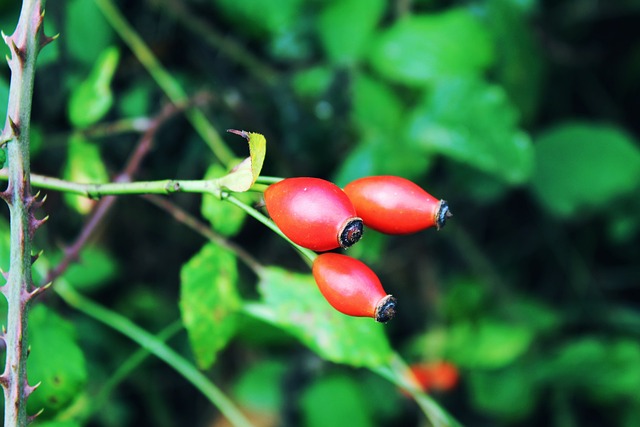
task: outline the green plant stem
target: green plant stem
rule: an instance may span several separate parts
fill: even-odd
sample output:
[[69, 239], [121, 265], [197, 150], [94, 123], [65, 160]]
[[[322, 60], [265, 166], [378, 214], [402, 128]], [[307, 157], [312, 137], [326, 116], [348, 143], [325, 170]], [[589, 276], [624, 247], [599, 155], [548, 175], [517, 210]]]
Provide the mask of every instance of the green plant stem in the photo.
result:
[[9, 206], [11, 235], [10, 258], [10, 268], [6, 283], [0, 290], [7, 300], [7, 315], [6, 332], [1, 335], [6, 345], [5, 365], [0, 381], [3, 388], [5, 406], [4, 413], [4, 427], [22, 427], [28, 425], [27, 399], [33, 390], [27, 383], [27, 314], [30, 302], [38, 292], [32, 292], [31, 251], [33, 234], [40, 223], [33, 216], [33, 207], [38, 203], [31, 194], [30, 177], [30, 125], [33, 90], [37, 57], [41, 48], [52, 39], [44, 37], [43, 26], [44, 0], [24, 0], [15, 32], [10, 36], [4, 37], [12, 55], [7, 58], [11, 74], [7, 115], [0, 143], [6, 143], [9, 163], [8, 172], [9, 182], [7, 190], [0, 193]]
[[[152, 354], [146, 349], [139, 348], [129, 356], [103, 384], [97, 394], [94, 396], [85, 395], [84, 398], [78, 399], [76, 404], [72, 405], [66, 410], [56, 417], [57, 420], [74, 420], [83, 425], [87, 424], [88, 420], [105, 405], [110, 396], [117, 387]], [[170, 339], [183, 329], [182, 324], [180, 320], [176, 320], [156, 335], [157, 339], [164, 342]]]
[[269, 228], [291, 244], [300, 254], [307, 264], [311, 267], [317, 255], [316, 253], [293, 242], [276, 226], [274, 222], [269, 219], [264, 215], [255, 209], [247, 205], [232, 195], [227, 195], [222, 197], [227, 201], [244, 210], [248, 214]]
[[165, 344], [162, 340], [139, 327], [129, 320], [115, 312], [109, 310], [76, 292], [65, 280], [59, 278], [54, 288], [55, 292], [69, 305], [77, 310], [126, 336], [173, 368], [192, 384], [214, 405], [218, 408], [221, 412], [235, 427], [251, 427], [252, 425], [230, 399], [192, 364]]
[[257, 177], [256, 184], [263, 184], [268, 185], [276, 183], [281, 181], [285, 178], [280, 177], [264, 176], [260, 175], [262, 176]]
[[[92, 184], [78, 183], [36, 174], [31, 174], [31, 181], [32, 185], [38, 188], [47, 189], [74, 194], [94, 199], [98, 199], [104, 196], [155, 194], [162, 194], [167, 195], [179, 192], [192, 193], [210, 193], [219, 196], [220, 191], [216, 185], [215, 180], [170, 180], [127, 182], [117, 182], [97, 184]], [[7, 179], [7, 174], [5, 169], [0, 169], [0, 179]]]
[[375, 373], [385, 378], [397, 386], [405, 390], [410, 394], [434, 427], [462, 427], [460, 423], [437, 404], [432, 398], [421, 391], [409, 368], [399, 355], [396, 353], [390, 364], [386, 366], [370, 369]]
[[[105, 196], [126, 195], [162, 194], [167, 195], [179, 192], [192, 193], [208, 193], [223, 199], [235, 205], [265, 225], [291, 244], [302, 256], [307, 264], [311, 265], [317, 254], [292, 242], [274, 223], [261, 213], [228, 193], [221, 191], [214, 180], [170, 180], [111, 183], [97, 184], [83, 184], [35, 174], [31, 174], [31, 182], [35, 187], [71, 193], [95, 199]], [[0, 169], [0, 180], [6, 177], [4, 170]], [[274, 180], [277, 178], [267, 178], [267, 180]]]
[[[175, 78], [165, 69], [142, 39], [129, 24], [111, 0], [94, 0], [106, 19], [129, 47], [171, 101], [177, 105], [188, 102], [188, 96]], [[226, 146], [217, 130], [213, 127], [202, 111], [198, 109], [193, 109], [186, 112], [188, 120], [211, 149], [215, 156], [229, 168], [235, 157], [232, 151]]]

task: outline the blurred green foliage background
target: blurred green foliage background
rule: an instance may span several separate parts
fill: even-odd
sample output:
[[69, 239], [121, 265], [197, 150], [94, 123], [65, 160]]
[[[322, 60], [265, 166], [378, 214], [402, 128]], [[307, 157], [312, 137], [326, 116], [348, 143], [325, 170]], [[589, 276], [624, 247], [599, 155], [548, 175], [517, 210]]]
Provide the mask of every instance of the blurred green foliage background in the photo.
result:
[[[640, 309], [637, 298], [640, 281], [640, 132], [640, 1], [630, 0], [612, 2], [520, 0], [451, 1], [425, 0], [151, 0], [118, 4], [128, 21], [189, 97], [206, 94], [204, 113], [219, 132], [231, 128], [263, 133], [267, 139], [266, 176], [320, 176], [342, 185], [360, 176], [390, 174], [411, 178], [436, 197], [447, 199], [455, 215], [444, 230], [392, 238], [369, 231], [348, 254], [366, 261], [400, 302], [399, 317], [384, 327], [393, 346], [411, 363], [445, 359], [457, 365], [461, 379], [455, 389], [434, 397], [465, 426], [640, 426]], [[48, 1], [46, 19], [47, 33], [61, 33], [57, 41], [43, 50], [37, 71], [33, 113], [32, 172], [83, 182], [104, 182], [120, 170], [140, 135], [99, 126], [157, 115], [169, 99], [107, 20], [94, 0]], [[245, 318], [208, 373], [262, 426], [420, 426], [426, 422], [417, 407], [390, 384], [368, 372], [327, 362], [281, 331]], [[205, 240], [139, 197], [122, 197], [94, 240], [65, 278], [84, 292], [153, 332], [179, 318], [180, 271]], [[47, 407], [39, 425], [74, 426], [63, 417], [93, 398], [114, 371], [136, 348], [134, 344], [72, 310], [51, 294], [31, 314], [32, 349], [30, 378], [63, 377], [62, 387], [43, 386], [30, 400], [31, 408]], [[153, 357], [132, 374], [85, 424], [93, 426], [224, 426], [214, 408], [186, 382]], [[199, 179], [223, 169], [188, 120], [179, 114], [162, 127], [136, 179]], [[263, 226], [210, 199], [178, 194], [170, 200], [232, 238], [262, 263], [307, 273], [306, 266], [289, 246]], [[74, 239], [95, 201], [49, 192], [44, 211], [51, 219], [36, 236], [35, 246], [59, 260], [62, 246]], [[17, 1], [0, 3], [0, 25], [6, 34], [13, 32], [19, 11]], [[8, 209], [0, 208], [1, 267], [6, 270]], [[240, 291], [246, 298], [256, 294], [254, 274], [240, 266]], [[246, 145], [233, 136], [222, 136], [236, 157], [246, 156]], [[0, 77], [0, 108], [5, 109], [10, 75], [6, 66]], [[190, 355], [186, 336], [178, 335], [171, 344]]]

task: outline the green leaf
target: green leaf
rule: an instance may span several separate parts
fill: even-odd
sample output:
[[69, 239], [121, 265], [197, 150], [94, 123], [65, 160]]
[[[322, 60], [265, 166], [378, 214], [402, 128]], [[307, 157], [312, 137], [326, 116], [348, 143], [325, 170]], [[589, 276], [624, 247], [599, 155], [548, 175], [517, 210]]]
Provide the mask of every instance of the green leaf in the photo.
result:
[[82, 128], [96, 123], [105, 116], [113, 104], [113, 94], [111, 90], [111, 82], [115, 73], [119, 60], [119, 52], [116, 47], [111, 47], [104, 50], [96, 62], [89, 76], [82, 82], [72, 90], [68, 106], [69, 114], [69, 119], [74, 126]]
[[[103, 183], [108, 181], [109, 177], [101, 157], [99, 147], [79, 134], [75, 133], [70, 136], [68, 149], [67, 162], [64, 169], [63, 175], [65, 180], [83, 183]], [[94, 205], [95, 201], [84, 197], [66, 193], [64, 197], [67, 204], [82, 214], [88, 213]]]
[[0, 119], [4, 122], [6, 120], [9, 95], [9, 84], [5, 78], [0, 78]]
[[112, 42], [114, 37], [114, 33], [111, 27], [104, 17], [94, 1], [78, 0], [68, 0], [65, 5], [64, 11], [66, 15], [63, 37], [59, 38], [74, 59], [88, 66], [92, 66], [97, 60], [100, 53], [108, 47]]
[[333, 375], [329, 377], [322, 377], [302, 393], [300, 404], [304, 421], [303, 425], [307, 427], [372, 427], [376, 424], [368, 410], [367, 399], [358, 383], [349, 377]]
[[397, 82], [415, 86], [419, 86], [433, 82], [444, 77], [472, 75], [477, 75], [484, 71], [493, 63], [494, 57], [493, 45], [489, 32], [481, 22], [468, 11], [464, 9], [451, 9], [442, 13], [426, 15], [410, 15], [399, 21], [385, 31], [374, 41], [369, 57], [372, 67], [383, 76]]
[[614, 126], [576, 122], [563, 124], [551, 129], [537, 138], [535, 148], [537, 161], [532, 183], [532, 189], [544, 207], [551, 213], [567, 217], [581, 213], [583, 208], [607, 211], [611, 208], [611, 202], [619, 197], [630, 194], [639, 188], [640, 176], [640, 152], [637, 141], [620, 129]]
[[238, 273], [236, 259], [233, 254], [211, 243], [202, 248], [200, 252], [193, 257], [182, 267], [181, 274], [180, 309], [183, 322], [187, 330], [190, 342], [197, 362], [200, 367], [205, 369], [211, 366], [215, 360], [217, 353], [226, 346], [237, 330], [237, 319], [236, 314], [241, 304], [241, 300], [237, 288]]
[[413, 116], [409, 119], [408, 138], [427, 152], [438, 153], [457, 161], [464, 163], [499, 178], [509, 184], [520, 184], [528, 180], [533, 170], [534, 152], [529, 137], [517, 127], [518, 113], [510, 103], [502, 87], [489, 84], [478, 79], [460, 79], [441, 80], [415, 110]]
[[391, 137], [393, 133], [397, 132], [406, 114], [405, 109], [400, 100], [396, 94], [389, 85], [368, 76], [362, 73], [358, 73], [355, 77], [352, 84], [353, 98], [353, 106], [352, 117], [359, 127], [361, 132], [380, 132]]
[[638, 402], [637, 385], [640, 380], [640, 344], [630, 339], [589, 337], [583, 338], [567, 343], [556, 352], [545, 367], [547, 380], [557, 382], [566, 390], [575, 394], [585, 394], [595, 401], [610, 404], [627, 400]]
[[241, 376], [233, 387], [233, 394], [236, 400], [244, 407], [250, 408], [251, 410], [263, 412], [278, 413], [285, 403], [285, 399], [283, 391], [283, 383], [287, 369], [287, 365], [283, 362], [275, 360], [265, 360], [244, 369]]
[[386, 5], [385, 0], [343, 0], [331, 3], [325, 7], [317, 18], [317, 28], [320, 41], [330, 61], [337, 65], [354, 65], [364, 53], [368, 42], [384, 13]]
[[262, 304], [247, 305], [246, 311], [250, 314], [287, 331], [325, 359], [337, 363], [343, 363], [358, 367], [375, 367], [385, 365], [391, 360], [393, 354], [389, 343], [384, 333], [384, 325], [377, 323], [371, 319], [350, 317], [338, 312], [329, 305], [319, 291], [312, 276], [307, 274], [297, 274], [275, 267], [267, 267], [261, 273], [259, 291], [262, 296]]
[[126, 117], [142, 117], [149, 114], [151, 110], [151, 103], [153, 98], [152, 87], [147, 79], [147, 81], [142, 80], [136, 82], [130, 87], [120, 93], [117, 99], [117, 108], [119, 112], [119, 115]]
[[396, 175], [411, 179], [427, 171], [431, 164], [433, 156], [406, 139], [402, 133], [396, 135], [373, 132], [369, 134], [365, 132], [359, 142], [342, 162], [333, 181], [342, 186], [353, 180], [364, 176], [377, 175]]
[[500, 370], [484, 371], [477, 370], [471, 371], [467, 375], [472, 404], [479, 411], [490, 416], [510, 421], [516, 421], [524, 418], [534, 410], [539, 399], [540, 391], [536, 381], [536, 372], [529, 367], [517, 364]]
[[[80, 255], [80, 259], [69, 266], [62, 276], [78, 290], [87, 292], [96, 290], [102, 287], [115, 277], [118, 271], [118, 266], [115, 260], [108, 251], [100, 247], [91, 245], [84, 247]], [[61, 254], [51, 259], [50, 264], [57, 265], [61, 258]]]
[[6, 154], [5, 149], [4, 147], [0, 147], [0, 168], [4, 167], [6, 160]]
[[447, 319], [455, 321], [472, 319], [480, 317], [487, 308], [487, 304], [490, 299], [485, 285], [476, 279], [461, 278], [453, 281], [446, 286], [447, 291], [441, 300], [442, 310]]
[[237, 28], [251, 35], [259, 37], [266, 35], [271, 35], [285, 32], [292, 28], [299, 17], [304, 1], [302, 0], [282, 0], [274, 1], [252, 0], [213, 0], [213, 5], [220, 10], [225, 17], [237, 24]]
[[219, 186], [235, 192], [243, 192], [249, 190], [260, 174], [266, 153], [266, 139], [262, 134], [243, 131], [228, 130], [243, 137], [249, 142], [250, 156], [245, 159], [228, 174], [217, 180]]
[[527, 351], [534, 338], [534, 331], [527, 326], [489, 319], [482, 319], [478, 321], [469, 321], [457, 322], [450, 327], [448, 333], [448, 349], [449, 357], [458, 365], [463, 367], [492, 369], [504, 367], [512, 363]]
[[[240, 231], [246, 217], [245, 211], [240, 209], [232, 204], [224, 201], [217, 197], [211, 194], [203, 194], [201, 209], [202, 216], [209, 221], [215, 231], [226, 236], [234, 236]], [[224, 175], [225, 171], [223, 167], [218, 164], [212, 164], [206, 172], [204, 180], [212, 180]], [[247, 193], [237, 195], [239, 198]]]
[[27, 364], [30, 384], [42, 383], [28, 399], [28, 413], [34, 413], [43, 408], [47, 417], [52, 416], [69, 405], [84, 388], [88, 376], [84, 356], [76, 340], [76, 333], [73, 324], [65, 320], [45, 306], [41, 304], [34, 307], [29, 313], [29, 344], [31, 349]]
[[292, 84], [294, 90], [298, 96], [305, 97], [318, 97], [323, 95], [329, 88], [334, 78], [334, 70], [328, 67], [321, 66], [317, 66], [298, 71], [293, 75]]

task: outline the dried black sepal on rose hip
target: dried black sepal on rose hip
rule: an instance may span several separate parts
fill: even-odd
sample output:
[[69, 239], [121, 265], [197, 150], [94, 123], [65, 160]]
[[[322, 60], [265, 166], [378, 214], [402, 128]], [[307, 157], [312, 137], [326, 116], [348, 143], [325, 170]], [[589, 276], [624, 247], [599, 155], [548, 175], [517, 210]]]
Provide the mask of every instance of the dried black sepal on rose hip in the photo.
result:
[[323, 252], [341, 247], [346, 249], [359, 241], [363, 233], [363, 220], [356, 215], [356, 210], [346, 193], [336, 185], [323, 179], [308, 177], [298, 177], [285, 179], [269, 186], [264, 193], [266, 208], [271, 218], [283, 233], [296, 244], [315, 251]]
[[380, 232], [388, 234], [411, 234], [432, 227], [438, 230], [445, 226], [447, 220], [452, 214], [446, 201], [437, 199], [413, 182], [399, 176], [371, 176], [358, 179], [346, 185], [344, 189], [356, 209], [357, 215], [362, 218], [365, 225]]

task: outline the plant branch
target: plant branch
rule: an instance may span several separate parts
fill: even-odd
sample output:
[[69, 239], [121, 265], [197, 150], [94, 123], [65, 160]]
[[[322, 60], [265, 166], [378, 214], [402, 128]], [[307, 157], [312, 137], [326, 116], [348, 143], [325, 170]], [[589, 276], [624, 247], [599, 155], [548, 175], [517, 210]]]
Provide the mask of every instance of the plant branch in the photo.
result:
[[389, 365], [376, 368], [372, 368], [372, 371], [388, 380], [397, 386], [405, 390], [410, 394], [434, 427], [461, 427], [460, 423], [442, 408], [429, 396], [422, 392], [417, 381], [404, 361], [397, 353], [394, 357]]
[[33, 234], [45, 221], [35, 219], [33, 212], [41, 203], [31, 194], [30, 177], [30, 126], [33, 90], [37, 57], [40, 49], [54, 39], [45, 36], [43, 28], [44, 0], [24, 0], [15, 32], [10, 36], [2, 35], [12, 54], [7, 58], [11, 74], [7, 115], [0, 144], [6, 143], [9, 162], [8, 171], [8, 187], [0, 195], [9, 205], [11, 230], [10, 267], [6, 283], [0, 290], [7, 300], [7, 330], [0, 337], [6, 344], [5, 367], [0, 379], [4, 394], [4, 425], [8, 427], [22, 427], [27, 425], [29, 419], [26, 411], [27, 399], [35, 388], [27, 385], [27, 316], [29, 304], [40, 290], [32, 291], [33, 284], [31, 268], [32, 260], [31, 251]]
[[187, 8], [188, 4], [180, 0], [154, 0], [153, 3], [159, 11], [166, 12], [168, 16], [176, 18], [185, 29], [194, 33], [206, 43], [217, 51], [221, 52], [232, 60], [241, 65], [256, 78], [269, 86], [274, 86], [278, 81], [278, 73], [263, 61], [256, 57], [242, 45], [234, 40], [219, 33], [212, 27], [211, 23], [205, 20], [199, 15], [193, 13]]
[[[50, 283], [63, 274], [72, 262], [77, 260], [81, 251], [95, 231], [98, 226], [106, 216], [113, 206], [117, 198], [113, 196], [103, 198], [95, 205], [87, 222], [74, 242], [66, 248], [64, 257], [55, 268], [47, 273], [44, 283]], [[167, 105], [151, 122], [148, 128], [141, 138], [122, 171], [115, 179], [118, 182], [130, 182], [140, 166], [143, 160], [151, 150], [156, 133], [163, 123], [182, 110], [172, 105]], [[59, 190], [56, 186], [47, 186], [46, 182], [62, 181], [63, 185], [75, 184], [52, 178], [35, 175], [35, 182], [44, 177], [44, 185], [33, 184], [38, 187]], [[31, 178], [33, 183], [34, 174]], [[2, 174], [0, 169], [0, 179]]]
[[258, 276], [264, 267], [251, 255], [243, 248], [215, 232], [208, 226], [178, 206], [163, 198], [152, 195], [145, 195], [143, 198], [153, 204], [169, 213], [177, 221], [185, 225], [212, 242], [234, 253]]
[[[139, 348], [134, 353], [118, 366], [118, 368], [108, 379], [102, 386], [98, 393], [90, 399], [90, 402], [86, 405], [76, 414], [67, 414], [79, 420], [83, 425], [89, 420], [92, 415], [104, 406], [112, 392], [134, 371], [152, 354], [147, 348]], [[156, 335], [156, 339], [161, 342], [165, 342], [183, 329], [182, 322], [177, 319]]]
[[[133, 52], [167, 96], [174, 104], [178, 105], [186, 102], [188, 98], [186, 93], [179, 83], [161, 64], [146, 44], [130, 25], [111, 0], [94, 0], [107, 20]], [[211, 124], [200, 109], [187, 110], [186, 115], [191, 124], [209, 146], [214, 154], [225, 166], [230, 167], [235, 156], [231, 150], [226, 146], [216, 129]]]

